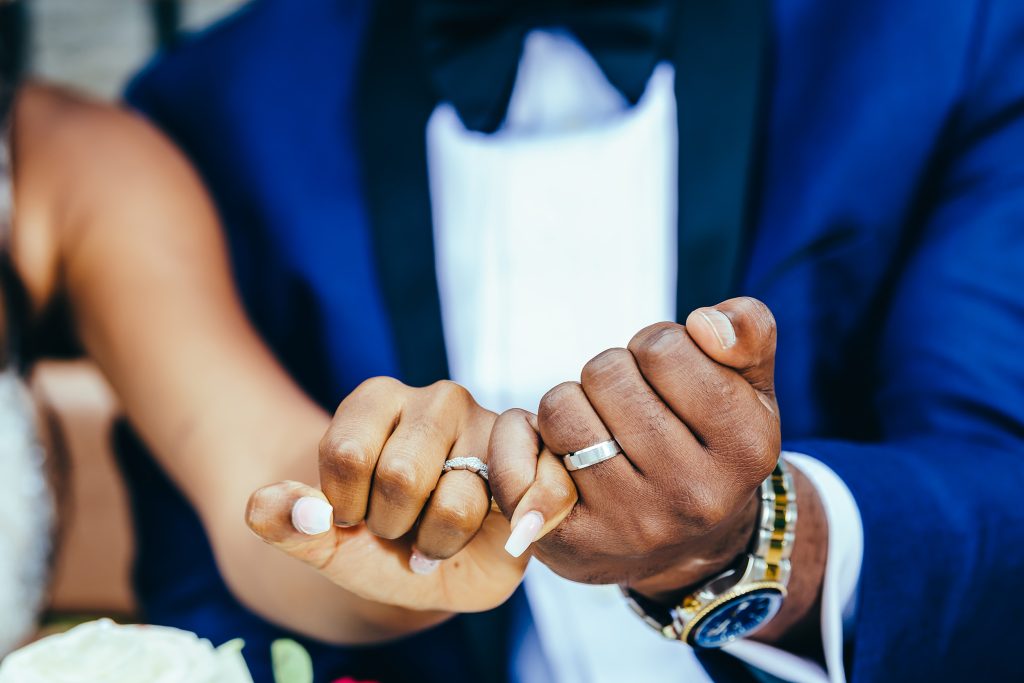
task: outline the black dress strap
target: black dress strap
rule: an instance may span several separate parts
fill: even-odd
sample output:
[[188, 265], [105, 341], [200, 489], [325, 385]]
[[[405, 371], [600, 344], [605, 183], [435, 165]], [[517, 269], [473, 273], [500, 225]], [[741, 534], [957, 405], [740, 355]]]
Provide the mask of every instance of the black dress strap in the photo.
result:
[[20, 334], [27, 311], [25, 292], [11, 261], [8, 249], [12, 224], [13, 186], [13, 175], [11, 165], [11, 113], [15, 93], [13, 77], [8, 75], [6, 59], [0, 59], [0, 370], [22, 362]]
[[0, 251], [0, 316], [0, 368], [16, 367], [20, 370], [25, 370], [29, 359], [26, 354], [25, 335], [29, 312], [27, 294], [13, 266], [8, 253]]

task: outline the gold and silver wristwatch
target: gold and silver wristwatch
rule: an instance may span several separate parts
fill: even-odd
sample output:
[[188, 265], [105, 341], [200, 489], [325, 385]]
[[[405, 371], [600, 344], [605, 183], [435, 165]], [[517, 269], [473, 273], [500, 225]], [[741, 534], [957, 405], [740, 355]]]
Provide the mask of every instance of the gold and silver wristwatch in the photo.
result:
[[761, 484], [758, 524], [748, 552], [740, 556], [733, 567], [714, 577], [685, 597], [675, 607], [667, 608], [627, 589], [624, 593], [631, 607], [644, 621], [670, 639], [683, 641], [697, 648], [717, 648], [750, 635], [768, 623], [778, 612], [784, 600], [791, 570], [790, 557], [794, 541], [797, 516], [796, 494], [792, 476], [781, 459], [771, 476]]

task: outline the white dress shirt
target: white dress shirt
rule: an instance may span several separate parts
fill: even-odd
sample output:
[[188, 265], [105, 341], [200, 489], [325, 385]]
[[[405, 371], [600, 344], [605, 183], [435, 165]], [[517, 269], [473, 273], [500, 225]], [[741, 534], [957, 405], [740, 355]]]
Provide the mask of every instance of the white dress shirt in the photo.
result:
[[[493, 136], [465, 130], [450, 104], [437, 106], [426, 129], [438, 280], [451, 377], [468, 388], [483, 406], [498, 411], [517, 406], [535, 411], [544, 392], [564, 380], [576, 380], [585, 362], [605, 348], [623, 346], [640, 328], [675, 316], [678, 142], [672, 65], [658, 65], [639, 104], [631, 108], [588, 54], [569, 34], [536, 30], [527, 37], [505, 123]], [[513, 677], [525, 683], [582, 683], [710, 680], [688, 646], [665, 639], [631, 613], [615, 587], [574, 584], [532, 561], [525, 584], [535, 629], [514, 654]], [[788, 681], [845, 681], [842, 663], [845, 616], [850, 625], [862, 554], [862, 528], [856, 504], [843, 482], [825, 465], [805, 455], [786, 455], [814, 483], [824, 502], [830, 530], [822, 616], [827, 668], [758, 642], [738, 642], [725, 648], [748, 664]]]

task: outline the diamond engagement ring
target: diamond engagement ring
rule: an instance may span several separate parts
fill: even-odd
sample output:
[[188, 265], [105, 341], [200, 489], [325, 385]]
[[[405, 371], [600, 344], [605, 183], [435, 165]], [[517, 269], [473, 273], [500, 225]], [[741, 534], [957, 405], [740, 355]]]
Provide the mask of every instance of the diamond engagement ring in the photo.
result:
[[566, 454], [563, 459], [567, 470], [574, 471], [586, 468], [622, 454], [622, 450], [616, 440], [612, 439], [591, 446], [578, 451]]
[[470, 456], [468, 457], [457, 457], [447, 460], [442, 467], [442, 474], [446, 473], [453, 470], [464, 470], [473, 472], [479, 475], [486, 481], [488, 481], [488, 469], [487, 464], [477, 457]]

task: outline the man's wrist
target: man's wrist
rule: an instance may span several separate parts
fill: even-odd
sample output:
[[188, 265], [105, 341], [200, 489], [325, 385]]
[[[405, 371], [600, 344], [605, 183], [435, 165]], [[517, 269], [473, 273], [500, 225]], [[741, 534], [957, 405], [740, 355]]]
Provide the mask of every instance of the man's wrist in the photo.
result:
[[[790, 466], [797, 497], [800, 502], [800, 519], [791, 556], [792, 567], [787, 596], [778, 614], [754, 635], [752, 639], [781, 646], [790, 651], [817, 659], [821, 659], [820, 600], [827, 556], [828, 534], [827, 518], [816, 488], [797, 468]], [[748, 551], [759, 511], [759, 502], [756, 497], [726, 527], [719, 540], [708, 542], [700, 560], [682, 560], [674, 567], [628, 586], [633, 592], [668, 607], [672, 607], [716, 575], [733, 566], [739, 557]]]
[[628, 584], [629, 589], [654, 601], [668, 606], [678, 604], [680, 599], [711, 578], [731, 567], [749, 548], [760, 511], [760, 502], [756, 494], [729, 520], [720, 526], [718, 532], [703, 539], [701, 551], [693, 551], [665, 570], [649, 577]]

